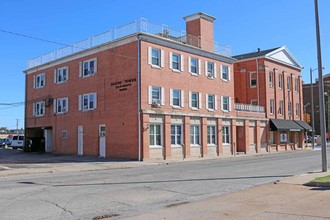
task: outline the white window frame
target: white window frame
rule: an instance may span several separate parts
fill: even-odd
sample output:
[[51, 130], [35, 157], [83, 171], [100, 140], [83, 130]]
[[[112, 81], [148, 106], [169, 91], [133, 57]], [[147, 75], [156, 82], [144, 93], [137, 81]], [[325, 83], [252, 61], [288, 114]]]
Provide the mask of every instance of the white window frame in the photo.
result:
[[217, 126], [215, 125], [208, 125], [207, 128], [207, 145], [212, 146], [216, 146], [217, 144]]
[[281, 73], [279, 73], [278, 78], [278, 83], [279, 89], [283, 89], [283, 74]]
[[[86, 93], [88, 94], [83, 94], [78, 96], [79, 102], [78, 100], [79, 110], [82, 111], [91, 111], [97, 108], [97, 93]], [[87, 105], [85, 105], [84, 100], [85, 102], [85, 97], [87, 101]], [[91, 97], [93, 97], [93, 102], [91, 102]], [[91, 103], [93, 103], [93, 105], [91, 108]]]
[[273, 73], [271, 70], [269, 73], [269, 87], [272, 88], [274, 83], [274, 78]]
[[[183, 142], [183, 125], [181, 124], [172, 124], [171, 127], [171, 146], [182, 146]], [[172, 133], [172, 127], [174, 127], [174, 133]], [[180, 128], [181, 133], [178, 132], [178, 128]], [[174, 144], [172, 141], [172, 137], [174, 137]]]
[[[221, 110], [225, 112], [230, 112], [231, 110], [231, 98], [228, 96], [221, 96]], [[226, 104], [227, 106], [229, 108], [226, 108]], [[227, 104], [226, 102], [225, 100], [227, 100]]]
[[[231, 142], [231, 133], [230, 126], [223, 126], [222, 129], [222, 140], [224, 145], [229, 145]], [[228, 136], [228, 141], [227, 139]]]
[[[150, 148], [155, 148], [164, 146], [163, 145], [163, 128], [162, 124], [156, 123], [151, 123], [149, 126], [149, 144]], [[151, 134], [152, 126], [155, 132], [156, 131], [156, 125], [157, 127], [159, 126], [160, 130], [159, 128], [160, 134], [156, 134], [156, 132], [155, 134]], [[157, 136], [159, 135], [160, 137], [160, 144], [157, 144]], [[152, 146], [151, 142], [151, 138], [152, 138], [151, 136], [153, 135], [154, 143]]]
[[67, 66], [63, 67], [62, 67], [54, 70], [54, 83], [58, 84], [63, 83], [67, 81], [69, 76], [69, 67]]
[[[214, 111], [217, 110], [217, 95], [211, 94], [206, 94], [206, 109], [210, 111]], [[211, 103], [209, 99], [211, 97], [212, 97], [213, 97], [213, 101]], [[210, 105], [213, 105], [212, 109], [211, 107], [210, 109]]]
[[285, 101], [281, 100], [279, 102], [279, 111], [278, 111], [280, 115], [283, 115], [283, 109], [284, 105], [283, 107], [284, 103], [284, 102]]
[[274, 107], [275, 109], [274, 103], [275, 105], [274, 99], [270, 99], [270, 114], [273, 115], [274, 113]]
[[[256, 72], [250, 72], [249, 77], [250, 81], [249, 79], [250, 83], [250, 88], [256, 88], [257, 86], [257, 82], [258, 84], [257, 80], [257, 76]], [[255, 82], [254, 84], [252, 83]]]
[[[86, 60], [82, 62], [79, 63], [79, 76], [85, 78], [85, 77], [89, 77], [97, 73], [97, 58], [93, 58], [93, 59]], [[92, 65], [93, 63], [93, 67]]]
[[54, 113], [57, 114], [63, 114], [68, 112], [68, 105], [69, 107], [68, 97], [64, 97], [66, 98], [62, 98], [54, 99]]
[[[172, 106], [174, 108], [183, 108], [184, 106], [184, 91], [179, 89], [170, 89], [170, 106]], [[178, 93], [178, 98], [177, 96], [179, 103], [178, 105], [174, 104], [174, 99], [177, 97], [174, 97], [174, 93], [178, 92], [176, 93]]]
[[[198, 92], [189, 92], [189, 107], [194, 110], [197, 110], [202, 108], [202, 94]], [[197, 98], [196, 103], [197, 101], [196, 105], [197, 104], [196, 108], [194, 105], [193, 107], [193, 98], [192, 100], [193, 95], [196, 95]]]
[[[170, 57], [169, 55], [170, 60], [169, 61], [170, 65], [170, 69], [175, 72], [180, 72], [184, 71], [184, 56], [182, 54], [170, 52]], [[173, 65], [175, 62], [173, 58], [175, 57], [173, 56], [177, 56], [178, 58], [178, 64], [177, 62], [178, 68], [174, 68], [174, 65]]]
[[45, 101], [41, 101], [39, 102], [33, 103], [33, 116], [37, 117], [41, 117], [45, 115]]
[[214, 62], [205, 61], [205, 76], [210, 79], [214, 79], [217, 78], [217, 73], [216, 69], [217, 71], [216, 63]]
[[[155, 68], [159, 68], [164, 67], [164, 50], [158, 48], [152, 47], [149, 46], [148, 49], [148, 64], [152, 66], [151, 67]], [[154, 57], [153, 56], [153, 53], [154, 51], [158, 53], [158, 57]], [[158, 63], [156, 64], [153, 63], [154, 61], [153, 57], [154, 58], [156, 58], [158, 61]]]
[[[230, 81], [230, 75], [231, 73], [230, 68], [231, 70], [230, 66], [226, 65], [221, 65], [220, 68], [221, 73], [220, 73], [221, 75], [221, 79], [224, 81]], [[227, 70], [227, 72], [225, 71], [223, 70]]]
[[[153, 103], [157, 103], [159, 105], [165, 105], [165, 89], [163, 87], [155, 86], [149, 86], [148, 89], [148, 104], [152, 105]], [[153, 96], [153, 91], [154, 89], [158, 89], [159, 91], [159, 96], [161, 96], [157, 99], [156, 100]]]
[[35, 76], [34, 77], [34, 88], [38, 89], [41, 88], [45, 87], [46, 82], [46, 78], [45, 73], [40, 73], [42, 74], [39, 74]]
[[[189, 68], [189, 73], [191, 73], [191, 75], [195, 75], [196, 76], [201, 75], [201, 63], [200, 59], [192, 57], [190, 57], [188, 58]], [[196, 72], [193, 72], [192, 69], [193, 60], [197, 61], [196, 62]]]
[[[200, 137], [201, 131], [201, 126], [199, 125], [190, 125], [190, 145], [193, 146], [200, 146], [201, 140], [201, 135]], [[198, 133], [197, 131], [196, 127], [197, 129], [198, 127]]]

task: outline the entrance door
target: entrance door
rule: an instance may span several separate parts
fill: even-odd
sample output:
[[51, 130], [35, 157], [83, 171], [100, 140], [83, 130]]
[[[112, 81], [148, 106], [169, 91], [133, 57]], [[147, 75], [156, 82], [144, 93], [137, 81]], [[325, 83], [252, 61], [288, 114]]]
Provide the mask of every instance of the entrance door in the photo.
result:
[[52, 129], [46, 129], [44, 130], [45, 146], [45, 152], [47, 153], [51, 153], [52, 151]]
[[80, 125], [78, 127], [78, 155], [83, 155], [83, 127], [84, 126]]
[[102, 157], [106, 157], [106, 132], [105, 128], [106, 128], [104, 124], [100, 124], [102, 125], [99, 125], [99, 156]]

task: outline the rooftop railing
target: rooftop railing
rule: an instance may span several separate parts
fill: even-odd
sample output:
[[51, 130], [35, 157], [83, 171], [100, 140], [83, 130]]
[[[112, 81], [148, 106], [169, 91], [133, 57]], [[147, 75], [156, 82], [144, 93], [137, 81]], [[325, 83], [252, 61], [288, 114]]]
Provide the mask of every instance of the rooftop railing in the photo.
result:
[[[165, 25], [158, 25], [148, 22], [147, 19], [141, 18], [135, 21], [119, 27], [115, 27], [106, 32], [90, 37], [84, 40], [80, 41], [59, 49], [57, 49], [51, 52], [30, 60], [29, 59], [27, 64], [28, 68], [30, 68], [73, 54], [78, 52], [84, 50], [106, 43], [113, 41], [132, 34], [139, 33], [146, 33], [155, 35], [175, 41], [184, 44], [200, 48], [202, 42], [206, 41], [195, 36], [187, 35], [185, 31], [179, 31], [171, 29]], [[214, 52], [221, 55], [227, 56], [231, 56], [231, 47], [221, 45], [214, 41]]]
[[265, 108], [263, 106], [253, 105], [237, 103], [235, 103], [235, 109], [236, 111], [247, 112], [264, 113], [265, 113]]

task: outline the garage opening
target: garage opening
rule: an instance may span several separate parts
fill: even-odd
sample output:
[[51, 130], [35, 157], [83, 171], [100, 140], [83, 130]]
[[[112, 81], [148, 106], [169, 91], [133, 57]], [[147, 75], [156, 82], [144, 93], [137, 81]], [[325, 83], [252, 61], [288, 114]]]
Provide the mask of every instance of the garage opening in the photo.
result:
[[51, 152], [52, 150], [52, 128], [47, 128], [42, 127], [38, 128], [26, 128], [25, 135], [25, 142], [24, 151], [29, 152]]

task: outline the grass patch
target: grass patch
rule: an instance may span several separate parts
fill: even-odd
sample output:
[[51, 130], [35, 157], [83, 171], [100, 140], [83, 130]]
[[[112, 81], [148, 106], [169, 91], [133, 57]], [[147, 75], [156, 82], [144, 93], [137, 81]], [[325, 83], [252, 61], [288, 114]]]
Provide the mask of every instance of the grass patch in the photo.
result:
[[330, 175], [328, 176], [320, 177], [313, 180], [313, 182], [328, 183], [330, 183]]

